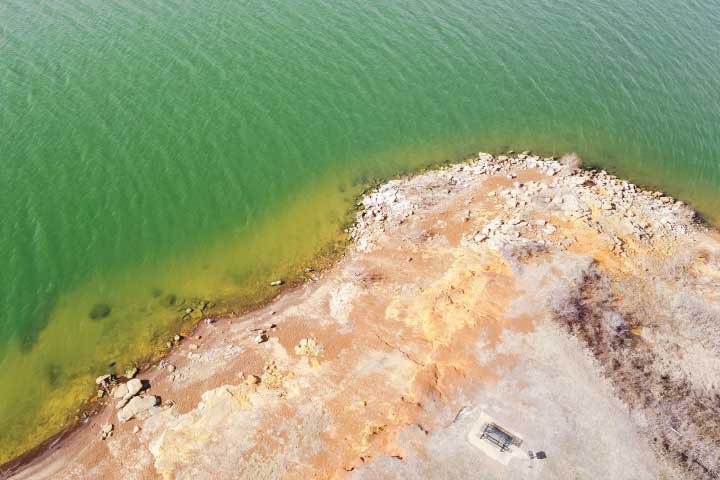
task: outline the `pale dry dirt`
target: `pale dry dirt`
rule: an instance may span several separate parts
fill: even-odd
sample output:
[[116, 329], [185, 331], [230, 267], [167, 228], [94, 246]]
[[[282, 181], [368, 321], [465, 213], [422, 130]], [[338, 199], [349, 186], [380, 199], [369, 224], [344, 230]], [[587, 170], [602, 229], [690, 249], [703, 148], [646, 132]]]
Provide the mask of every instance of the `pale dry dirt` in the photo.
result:
[[[15, 472], [12, 478], [195, 479], [325, 479], [469, 479], [608, 479], [713, 478], [720, 430], [706, 415], [719, 408], [720, 357], [714, 321], [718, 320], [720, 245], [715, 234], [694, 223], [690, 209], [665, 197], [644, 192], [603, 173], [578, 171], [557, 162], [527, 155], [495, 158], [482, 154], [472, 162], [387, 183], [366, 197], [353, 234], [354, 244], [337, 266], [301, 287], [284, 293], [270, 306], [242, 317], [202, 324], [164, 363], [139, 374], [161, 404], [127, 423], [120, 423], [113, 403], [47, 453]], [[522, 444], [502, 453], [489, 444], [471, 442], [473, 428], [489, 418], [518, 436]], [[680, 399], [691, 397], [704, 406], [686, 412]], [[113, 423], [113, 435], [101, 440], [101, 427]], [[312, 347], [295, 351], [302, 339], [313, 339]], [[530, 458], [528, 451], [545, 453], [546, 459]], [[260, 328], [269, 340], [255, 343]]]

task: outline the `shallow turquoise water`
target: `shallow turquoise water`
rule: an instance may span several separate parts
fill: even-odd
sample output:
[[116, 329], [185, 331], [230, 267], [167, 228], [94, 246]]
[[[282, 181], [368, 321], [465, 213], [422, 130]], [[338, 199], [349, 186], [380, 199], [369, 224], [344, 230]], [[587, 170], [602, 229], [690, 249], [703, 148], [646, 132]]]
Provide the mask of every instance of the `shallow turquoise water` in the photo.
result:
[[[264, 293], [263, 285], [276, 275], [295, 273], [336, 239], [351, 202], [365, 182], [479, 150], [530, 149], [550, 153], [575, 151], [588, 161], [688, 200], [714, 222], [720, 218], [720, 3], [708, 1], [491, 1], [450, 0], [446, 2], [372, 1], [183, 1], [3, 0], [0, 4], [0, 207], [0, 286], [0, 462], [60, 428], [108, 362], [127, 363], [178, 327], [178, 308], [166, 306], [166, 296], [233, 301]], [[87, 316], [95, 304], [109, 304], [111, 315], [96, 321]]]

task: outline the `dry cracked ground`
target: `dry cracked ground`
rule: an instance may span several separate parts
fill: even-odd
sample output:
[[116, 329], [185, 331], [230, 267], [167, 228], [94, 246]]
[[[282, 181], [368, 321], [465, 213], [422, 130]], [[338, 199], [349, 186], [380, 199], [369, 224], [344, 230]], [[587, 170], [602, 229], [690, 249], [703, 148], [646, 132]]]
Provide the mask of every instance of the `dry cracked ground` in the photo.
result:
[[[365, 479], [604, 479], [715, 478], [720, 461], [720, 332], [720, 244], [716, 233], [696, 223], [689, 208], [659, 193], [646, 192], [602, 172], [578, 171], [570, 160], [559, 162], [526, 154], [497, 158], [483, 154], [468, 163], [390, 182], [364, 197], [351, 249], [335, 268], [284, 294], [269, 307], [242, 317], [206, 322], [161, 364], [140, 373], [145, 396], [154, 395], [158, 405], [142, 407], [131, 420], [120, 422], [113, 403], [47, 453], [15, 472], [15, 478], [316, 479], [332, 478]], [[479, 435], [485, 423], [493, 421], [515, 436], [517, 444], [502, 452]]]

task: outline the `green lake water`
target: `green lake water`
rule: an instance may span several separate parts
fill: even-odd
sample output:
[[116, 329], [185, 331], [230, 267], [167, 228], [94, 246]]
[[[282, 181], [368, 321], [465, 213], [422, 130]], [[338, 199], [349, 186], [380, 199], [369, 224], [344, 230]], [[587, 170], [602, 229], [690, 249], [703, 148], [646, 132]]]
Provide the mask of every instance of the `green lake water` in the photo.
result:
[[152, 352], [192, 319], [182, 319], [184, 309], [206, 299], [224, 309], [245, 306], [272, 293], [266, 283], [278, 277], [292, 278], [338, 242], [354, 199], [369, 182], [482, 150], [529, 149], [546, 153], [578, 152], [587, 162], [689, 201], [712, 222], [720, 221], [720, 4], [715, 0], [586, 1], [544, 0], [351, 1], [49, 0], [0, 0], [0, 462], [8, 460], [66, 426], [82, 401], [94, 393], [93, 379], [115, 362], [117, 372]]

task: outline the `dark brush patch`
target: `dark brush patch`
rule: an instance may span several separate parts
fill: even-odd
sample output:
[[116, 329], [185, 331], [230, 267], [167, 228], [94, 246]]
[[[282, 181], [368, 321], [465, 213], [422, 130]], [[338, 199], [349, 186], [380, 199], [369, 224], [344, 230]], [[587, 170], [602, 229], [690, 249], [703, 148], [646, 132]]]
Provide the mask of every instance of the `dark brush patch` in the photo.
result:
[[[653, 444], [657, 453], [698, 479], [720, 479], [720, 410], [714, 406], [719, 402], [718, 394], [696, 389], [681, 373], [672, 375], [662, 370], [663, 366], [650, 345], [632, 333], [632, 328], [642, 323], [631, 314], [622, 310], [622, 300], [616, 297], [612, 283], [596, 266], [592, 266], [581, 276], [580, 281], [553, 305], [555, 319], [571, 333], [581, 339], [601, 364], [620, 398], [633, 409], [640, 410], [650, 419], [646, 433], [655, 440]], [[613, 319], [608, 329], [608, 318]]]

